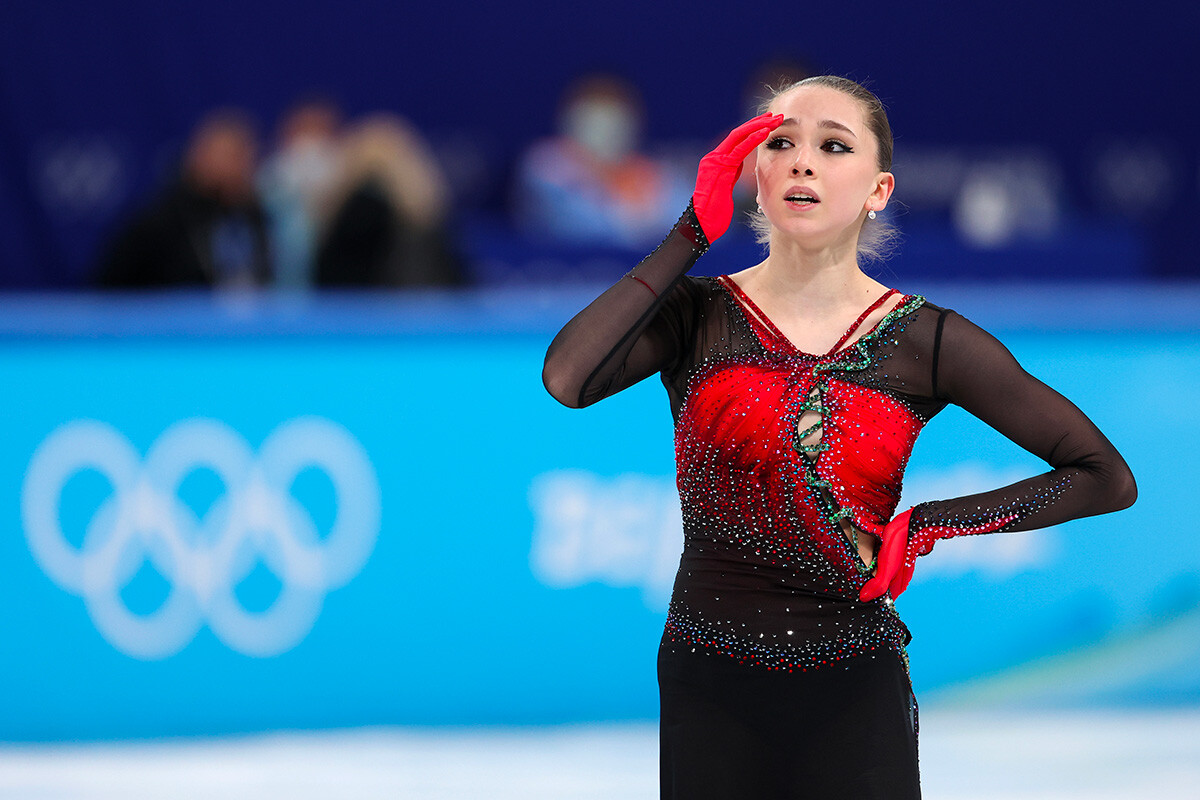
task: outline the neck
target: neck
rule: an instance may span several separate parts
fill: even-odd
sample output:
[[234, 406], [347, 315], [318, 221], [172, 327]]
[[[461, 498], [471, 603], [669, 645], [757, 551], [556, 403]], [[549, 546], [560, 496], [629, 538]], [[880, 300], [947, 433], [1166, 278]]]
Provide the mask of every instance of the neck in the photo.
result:
[[856, 241], [812, 250], [796, 240], [774, 237], [771, 243], [769, 256], [758, 267], [754, 282], [758, 292], [786, 303], [788, 307], [809, 316], [839, 316], [845, 307], [860, 307], [864, 300], [873, 300], [887, 288], [863, 273], [856, 262]]

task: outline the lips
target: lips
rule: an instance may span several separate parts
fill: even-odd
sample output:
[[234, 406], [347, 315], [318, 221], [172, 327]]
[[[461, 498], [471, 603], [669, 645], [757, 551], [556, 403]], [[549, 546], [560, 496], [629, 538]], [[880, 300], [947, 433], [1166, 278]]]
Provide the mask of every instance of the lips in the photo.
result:
[[809, 206], [814, 205], [820, 202], [820, 198], [811, 188], [803, 186], [795, 186], [789, 188], [786, 193], [784, 198], [787, 203], [800, 206]]

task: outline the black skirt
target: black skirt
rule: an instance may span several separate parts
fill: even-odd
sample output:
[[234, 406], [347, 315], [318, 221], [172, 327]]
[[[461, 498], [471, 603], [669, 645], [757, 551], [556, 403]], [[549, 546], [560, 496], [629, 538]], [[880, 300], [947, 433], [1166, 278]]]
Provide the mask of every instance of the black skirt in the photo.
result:
[[775, 800], [810, 798], [853, 798], [857, 800], [909, 800], [920, 797], [917, 738], [917, 707], [905, 668], [896, 652], [882, 649], [847, 658], [815, 670], [787, 672], [742, 665], [727, 656], [664, 646], [659, 652], [661, 797], [665, 800]]

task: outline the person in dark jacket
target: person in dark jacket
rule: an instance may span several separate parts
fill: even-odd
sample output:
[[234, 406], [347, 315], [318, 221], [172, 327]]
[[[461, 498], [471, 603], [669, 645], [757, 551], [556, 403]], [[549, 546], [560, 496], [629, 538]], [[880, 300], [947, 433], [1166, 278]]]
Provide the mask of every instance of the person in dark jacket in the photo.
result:
[[265, 215], [253, 186], [258, 145], [254, 127], [242, 112], [223, 110], [208, 115], [193, 132], [177, 176], [145, 207], [124, 224], [103, 254], [98, 277], [101, 286], [112, 288], [252, 287], [265, 284], [270, 278], [268, 234]]
[[427, 143], [412, 124], [396, 115], [378, 114], [357, 123], [348, 130], [342, 145], [341, 175], [326, 201], [324, 228], [316, 258], [316, 284], [324, 288], [409, 287], [456, 286], [465, 282], [465, 269], [447, 227], [451, 204], [448, 184]]

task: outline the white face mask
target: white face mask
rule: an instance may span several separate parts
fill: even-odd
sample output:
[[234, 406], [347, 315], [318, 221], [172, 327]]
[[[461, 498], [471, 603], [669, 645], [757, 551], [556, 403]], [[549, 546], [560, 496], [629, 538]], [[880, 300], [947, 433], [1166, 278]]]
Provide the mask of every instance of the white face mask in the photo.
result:
[[565, 134], [590, 151], [601, 160], [617, 162], [633, 151], [637, 129], [636, 120], [623, 104], [609, 100], [585, 100], [573, 105], [567, 112], [564, 119]]
[[307, 138], [291, 145], [285, 152], [281, 165], [282, 178], [290, 184], [292, 190], [307, 196], [313, 195], [323, 189], [334, 180], [339, 165], [336, 151], [331, 143], [313, 138]]

